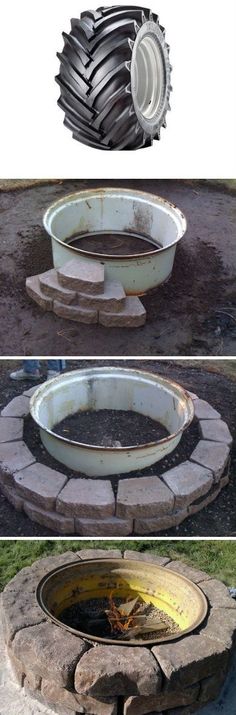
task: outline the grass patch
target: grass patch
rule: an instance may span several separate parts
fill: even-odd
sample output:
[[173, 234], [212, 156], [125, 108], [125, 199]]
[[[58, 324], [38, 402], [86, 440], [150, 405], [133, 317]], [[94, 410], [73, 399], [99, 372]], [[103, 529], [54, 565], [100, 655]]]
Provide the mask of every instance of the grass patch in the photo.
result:
[[109, 540], [105, 541], [97, 540], [45, 540], [28, 541], [16, 540], [0, 540], [0, 589], [1, 591], [11, 578], [22, 568], [30, 565], [37, 559], [50, 555], [62, 553], [68, 550], [75, 552], [84, 548], [103, 548], [107, 549], [120, 548], [122, 552], [127, 549], [167, 556], [173, 559], [179, 559], [192, 566], [204, 570], [209, 574], [224, 581], [226, 585], [236, 586], [236, 541], [221, 540], [217, 541], [211, 540], [199, 541], [195, 540], [191, 541], [171, 540], [162, 541], [154, 540]]

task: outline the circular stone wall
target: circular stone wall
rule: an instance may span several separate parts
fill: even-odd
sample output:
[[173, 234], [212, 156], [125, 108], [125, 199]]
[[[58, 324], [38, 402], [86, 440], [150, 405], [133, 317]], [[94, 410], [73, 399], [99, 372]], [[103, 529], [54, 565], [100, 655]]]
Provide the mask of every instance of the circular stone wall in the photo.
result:
[[20, 685], [41, 701], [64, 715], [75, 715], [80, 712], [86, 715], [126, 715], [151, 715], [159, 712], [168, 715], [187, 715], [199, 710], [204, 704], [213, 700], [218, 696], [231, 662], [231, 657], [235, 651], [236, 621], [236, 603], [230, 596], [227, 588], [219, 581], [202, 572], [180, 562], [130, 551], [125, 552], [123, 559], [143, 560], [163, 566], [187, 577], [200, 587], [207, 598], [209, 605], [208, 615], [202, 625], [192, 633], [173, 642], [156, 645], [152, 647], [144, 646], [99, 645], [70, 633], [47, 620], [36, 600], [36, 588], [41, 578], [55, 567], [80, 559], [87, 559], [111, 557], [123, 558], [119, 550], [110, 551], [84, 549], [76, 554], [71, 552], [42, 559], [23, 569], [7, 585], [2, 595], [2, 603], [4, 638], [13, 669]]
[[82, 478], [77, 477], [69, 478], [63, 473], [63, 466], [58, 471], [38, 462], [23, 440], [24, 419], [29, 413], [30, 397], [38, 387], [37, 385], [15, 398], [2, 410], [0, 420], [0, 484], [2, 492], [17, 510], [25, 512], [31, 520], [62, 534], [76, 534], [84, 536], [124, 536], [132, 534], [144, 535], [177, 526], [189, 516], [195, 514], [215, 499], [229, 480], [228, 469], [232, 437], [226, 423], [221, 419], [221, 415], [205, 401], [190, 393], [194, 403], [195, 419], [198, 423], [200, 439], [189, 459], [159, 476], [132, 476], [119, 480], [117, 494], [114, 493], [110, 479]]

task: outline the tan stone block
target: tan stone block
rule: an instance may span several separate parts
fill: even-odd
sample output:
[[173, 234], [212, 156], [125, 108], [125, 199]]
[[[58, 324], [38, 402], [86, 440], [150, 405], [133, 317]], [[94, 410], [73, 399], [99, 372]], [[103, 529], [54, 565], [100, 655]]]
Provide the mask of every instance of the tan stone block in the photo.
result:
[[58, 494], [67, 482], [67, 477], [61, 473], [46, 466], [46, 465], [36, 462], [31, 465], [13, 474], [14, 482], [16, 488], [19, 494], [27, 500], [35, 502], [37, 506], [41, 506], [46, 510], [50, 510], [54, 508]]
[[188, 517], [188, 512], [187, 508], [169, 514], [165, 514], [160, 517], [153, 517], [149, 518], [141, 517], [139, 519], [135, 519], [134, 524], [134, 533], [138, 535], [143, 535], [156, 532], [161, 531], [177, 526], [184, 521], [184, 519]]
[[93, 324], [98, 322], [98, 312], [91, 308], [87, 308], [77, 305], [67, 305], [54, 299], [53, 308], [54, 313], [60, 317], [87, 324]]
[[7, 485], [3, 483], [1, 483], [1, 489], [2, 493], [17, 511], [23, 511], [24, 502], [21, 496], [18, 495], [15, 488]]
[[197, 513], [206, 507], [216, 499], [220, 493], [222, 488], [221, 484], [218, 484], [211, 488], [209, 493], [202, 499], [197, 500], [196, 503], [189, 505], [188, 510], [189, 515], [193, 515]]
[[70, 516], [76, 516], [81, 518], [106, 517], [114, 514], [115, 506], [115, 499], [110, 480], [102, 480], [71, 478], [67, 483], [58, 496], [56, 508], [58, 512]]
[[26, 291], [30, 298], [34, 300], [41, 308], [47, 311], [52, 311], [53, 303], [52, 299], [45, 295], [40, 288], [39, 276], [37, 275], [26, 278]]
[[170, 708], [184, 706], [196, 702], [200, 691], [200, 686], [198, 683], [187, 688], [183, 688], [179, 691], [173, 690], [172, 692], [164, 693], [160, 693], [156, 696], [150, 696], [146, 697], [138, 696], [131, 697], [126, 700], [124, 706], [124, 715], [155, 715], [163, 712]]
[[213, 638], [213, 640], [218, 640], [230, 651], [235, 644], [236, 638], [236, 609], [234, 608], [232, 609], [227, 607], [221, 608], [216, 608], [214, 607], [211, 611], [208, 618], [206, 625], [200, 630], [202, 634], [207, 636]]
[[22, 469], [32, 464], [36, 461], [35, 458], [30, 451], [27, 446], [23, 441], [19, 441], [15, 442], [8, 442], [0, 445], [0, 462], [2, 470], [7, 470], [12, 473]]
[[220, 413], [213, 408], [208, 402], [202, 399], [198, 398], [194, 400], [194, 407], [195, 417], [200, 420], [201, 419], [216, 419], [221, 417]]
[[75, 688], [77, 692], [95, 697], [103, 697], [137, 695], [149, 695], [156, 694], [160, 691], [162, 679], [161, 671], [151, 652], [146, 647], [108, 646], [98, 645], [83, 655], [79, 662], [75, 672]]
[[124, 553], [124, 559], [142, 561], [156, 564], [160, 566], [165, 566], [170, 562], [170, 558], [158, 556], [154, 554], [145, 552], [146, 553], [141, 553], [137, 551], [126, 550]]
[[0, 444], [7, 442], [12, 442], [16, 440], [22, 440], [23, 434], [23, 419], [19, 418], [11, 417], [0, 417]]
[[233, 441], [232, 436], [227, 425], [223, 420], [217, 419], [213, 420], [209, 420], [205, 419], [206, 420], [200, 420], [199, 424], [202, 437], [206, 440], [211, 440], [217, 442], [221, 442], [231, 446]]
[[[205, 594], [211, 606], [214, 608], [226, 609], [224, 608], [233, 609], [235, 612], [235, 619], [236, 617], [236, 602], [230, 595], [227, 587], [220, 581], [212, 578], [212, 579], [206, 582], [201, 582], [201, 588]], [[222, 616], [223, 618], [223, 611]]]
[[67, 517], [56, 512], [44, 510], [42, 507], [39, 507], [35, 504], [28, 502], [24, 502], [24, 510], [27, 515], [31, 520], [36, 522], [45, 527], [61, 534], [71, 534], [75, 533], [75, 527], [73, 518]]
[[99, 323], [106, 327], [122, 327], [133, 328], [143, 326], [146, 320], [146, 311], [143, 305], [138, 297], [134, 296], [128, 296], [125, 300], [124, 305], [118, 312], [114, 312], [102, 310], [99, 311]]
[[28, 691], [29, 691], [33, 693], [38, 690], [40, 689], [41, 682], [42, 678], [37, 675], [33, 672], [29, 670], [27, 670], [26, 676], [24, 682], [24, 688]]
[[24, 670], [21, 661], [19, 660], [20, 659], [15, 657], [11, 649], [8, 646], [7, 651], [10, 662], [11, 667], [15, 678], [17, 682], [20, 687], [24, 687], [23, 686], [25, 675]]
[[12, 399], [4, 408], [1, 412], [1, 416], [6, 417], [26, 417], [29, 413], [29, 397], [21, 395]]
[[213, 479], [213, 475], [211, 471], [205, 467], [199, 465], [189, 461], [187, 461], [161, 475], [164, 481], [174, 494], [175, 500], [175, 509], [180, 509], [189, 505], [195, 500], [209, 491], [212, 485]]
[[229, 458], [230, 450], [229, 446], [223, 443], [205, 440], [200, 440], [190, 457], [190, 461], [196, 462], [201, 465], [204, 466], [212, 471], [214, 475], [214, 480], [218, 482], [224, 471], [227, 464]]
[[158, 517], [173, 510], [174, 502], [174, 495], [162, 480], [155, 476], [149, 476], [147, 477], [140, 477], [120, 480], [119, 483], [117, 497], [117, 516], [126, 518], [135, 517], [143, 517], [147, 518], [154, 517]]
[[39, 274], [39, 279], [40, 287], [43, 293], [53, 299], [61, 302], [66, 304], [70, 304], [75, 301], [77, 301], [77, 295], [76, 291], [70, 290], [63, 286], [59, 283], [56, 269], [52, 269], [40, 275]]
[[105, 280], [104, 285], [104, 289], [102, 293], [96, 295], [92, 294], [84, 293], [79, 293], [79, 305], [89, 308], [93, 308], [98, 310], [111, 311], [118, 312], [123, 308], [126, 297], [126, 295], [122, 285], [119, 281], [113, 281]]
[[82, 549], [77, 552], [76, 552], [79, 559], [85, 560], [89, 560], [101, 558], [118, 558], [118, 559], [122, 558], [122, 554], [120, 550], [118, 549], [92, 549], [86, 548], [88, 549]]
[[99, 294], [103, 291], [104, 285], [104, 266], [97, 261], [96, 262], [74, 259], [68, 262], [57, 271], [59, 283], [63, 286], [78, 292], [88, 292], [91, 294]]
[[75, 518], [75, 525], [76, 533], [82, 536], [93, 536], [91, 537], [100, 536], [122, 536], [131, 535], [133, 528], [133, 519], [124, 519], [118, 518], [114, 516], [102, 519], [82, 518]]
[[102, 700], [98, 700], [89, 696], [79, 694], [68, 690], [59, 686], [53, 681], [44, 679], [42, 682], [41, 693], [49, 703], [51, 702], [66, 707], [71, 708], [78, 713], [86, 713], [86, 715], [116, 715], [117, 711], [117, 703], [116, 699]]
[[[186, 636], [181, 640], [174, 642], [157, 645], [152, 648], [152, 652], [156, 658], [166, 679], [166, 692], [170, 692], [181, 687], [187, 687], [199, 682], [203, 678], [216, 673], [227, 666], [229, 654], [227, 650], [221, 642], [212, 639], [201, 634]], [[212, 583], [211, 581], [206, 583]]]
[[206, 581], [211, 580], [212, 576], [209, 575], [205, 572], [201, 570], [193, 568], [194, 567], [189, 566], [182, 562], [173, 560], [168, 563], [167, 569], [172, 570], [184, 576], [192, 581], [197, 584], [202, 581]]

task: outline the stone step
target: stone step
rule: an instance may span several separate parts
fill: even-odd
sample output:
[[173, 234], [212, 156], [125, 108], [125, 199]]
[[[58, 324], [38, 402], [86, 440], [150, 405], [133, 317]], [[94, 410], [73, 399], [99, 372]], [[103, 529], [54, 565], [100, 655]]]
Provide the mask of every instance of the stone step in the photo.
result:
[[53, 307], [53, 303], [52, 299], [44, 294], [41, 289], [38, 275], [37, 275], [26, 278], [26, 290], [29, 297], [33, 299], [40, 307], [47, 311], [51, 311]]
[[99, 311], [99, 323], [106, 327], [125, 327], [130, 328], [139, 327], [145, 324], [146, 318], [146, 310], [141, 302], [138, 297], [134, 296], [128, 296], [125, 300], [122, 308], [117, 312], [108, 311], [103, 309]]
[[124, 306], [126, 298], [126, 295], [122, 285], [119, 281], [112, 281], [106, 280], [104, 284], [104, 289], [101, 293], [96, 295], [87, 293], [79, 293], [79, 305], [84, 307], [97, 309], [97, 310], [101, 309], [105, 311], [120, 311]]
[[49, 297], [53, 299], [58, 300], [66, 304], [71, 304], [77, 300], [77, 294], [75, 290], [70, 290], [59, 283], [58, 277], [56, 269], [51, 269], [39, 275], [39, 282], [42, 293]]
[[98, 314], [97, 310], [90, 308], [81, 307], [77, 305], [67, 305], [55, 300], [53, 303], [53, 309], [54, 313], [60, 317], [74, 321], [83, 323], [88, 324], [93, 324], [98, 322]]
[[78, 292], [88, 292], [91, 294], [101, 294], [104, 290], [104, 266], [97, 262], [93, 263], [88, 261], [81, 261], [74, 259], [65, 264], [59, 269], [57, 271], [59, 283], [67, 288], [71, 290], [75, 290]]

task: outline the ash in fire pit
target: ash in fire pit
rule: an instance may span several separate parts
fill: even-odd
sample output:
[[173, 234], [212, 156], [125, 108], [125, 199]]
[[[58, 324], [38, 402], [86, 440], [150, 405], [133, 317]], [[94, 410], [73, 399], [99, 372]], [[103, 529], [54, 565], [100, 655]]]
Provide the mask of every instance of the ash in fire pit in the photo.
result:
[[113, 255], [132, 255], [149, 253], [155, 250], [156, 251], [162, 248], [162, 244], [157, 242], [156, 240], [152, 242], [149, 237], [147, 237], [143, 234], [118, 231], [104, 231], [102, 232], [82, 233], [69, 238], [65, 243], [67, 243], [75, 248], [88, 252], [92, 252], [100, 254]]
[[78, 411], [74, 414], [67, 417], [54, 426], [53, 432], [74, 441], [78, 441], [88, 444], [100, 445], [110, 447], [114, 447], [143, 444], [164, 438], [169, 434], [167, 429], [159, 422], [139, 413], [133, 411], [104, 409], [95, 411], [91, 410]]
[[135, 639], [138, 643], [141, 637], [142, 641], [152, 639], [157, 635], [166, 637], [174, 634], [178, 635], [181, 631], [177, 623], [163, 611], [152, 604], [144, 602], [140, 596], [124, 600], [111, 594], [109, 598], [98, 599], [98, 598], [87, 600], [85, 604], [77, 603], [65, 609], [60, 615], [60, 620], [66, 625], [72, 628], [85, 631], [92, 636], [117, 640], [121, 639], [126, 640]]

